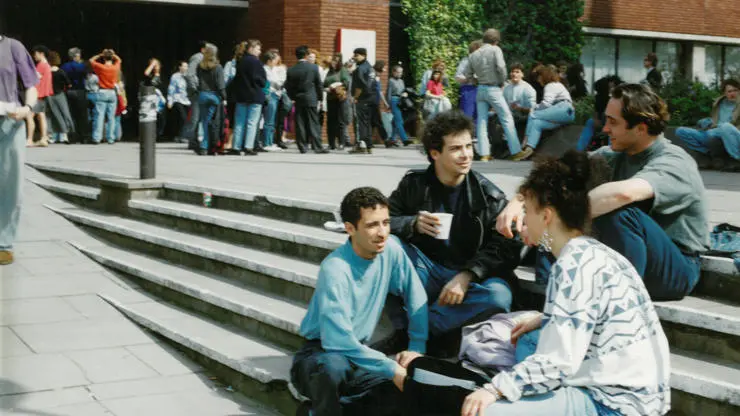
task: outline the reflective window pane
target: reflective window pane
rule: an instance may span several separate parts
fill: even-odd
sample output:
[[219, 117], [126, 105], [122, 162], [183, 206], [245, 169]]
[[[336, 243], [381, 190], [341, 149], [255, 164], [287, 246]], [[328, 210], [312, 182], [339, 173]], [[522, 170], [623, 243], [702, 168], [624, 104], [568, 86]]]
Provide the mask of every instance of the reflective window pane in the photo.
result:
[[725, 79], [729, 78], [733, 78], [740, 81], [740, 46], [725, 46]]
[[656, 46], [656, 52], [659, 61], [658, 66], [663, 76], [664, 82], [669, 81], [672, 77], [680, 68], [681, 44], [676, 42], [657, 41]]
[[707, 84], [716, 86], [720, 82], [721, 78], [720, 74], [722, 57], [722, 45], [705, 45], [705, 79]]
[[614, 38], [595, 36], [586, 36], [584, 46], [582, 50], [581, 63], [584, 65], [585, 77], [589, 91], [593, 92], [592, 88], [595, 81], [607, 75], [616, 74], [615, 64], [616, 46], [616, 39]]
[[627, 82], [639, 82], [646, 78], [646, 69], [644, 68], [643, 61], [646, 55], [652, 51], [652, 40], [627, 39], [620, 39], [619, 46], [618, 75]]

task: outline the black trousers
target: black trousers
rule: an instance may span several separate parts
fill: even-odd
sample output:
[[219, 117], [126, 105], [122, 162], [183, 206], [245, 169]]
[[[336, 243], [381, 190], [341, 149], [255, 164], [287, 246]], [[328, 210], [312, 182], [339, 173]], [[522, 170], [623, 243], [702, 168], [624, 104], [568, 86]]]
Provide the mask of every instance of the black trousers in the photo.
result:
[[335, 100], [328, 100], [327, 105], [327, 129], [329, 146], [333, 149], [337, 146], [350, 146], [350, 139], [348, 129], [351, 119], [351, 110], [349, 98], [342, 102]]
[[375, 106], [372, 102], [358, 102], [355, 106], [356, 116], [358, 124], [358, 140], [357, 144], [359, 144], [359, 140], [364, 141], [368, 148], [372, 148], [372, 113]]
[[389, 138], [388, 133], [383, 124], [379, 104], [373, 104], [372, 117], [372, 127], [378, 129], [379, 135], [384, 142], [388, 141]]
[[84, 90], [70, 90], [66, 92], [69, 110], [75, 126], [75, 132], [70, 134], [70, 139], [80, 143], [91, 138], [91, 127], [88, 115], [88, 107], [87, 92]]
[[322, 149], [321, 138], [321, 128], [319, 122], [318, 110], [316, 106], [308, 106], [296, 105], [296, 116], [295, 120], [296, 138], [296, 143], [301, 153], [305, 153], [309, 144], [313, 149], [317, 151]]
[[173, 139], [177, 137], [184, 137], [185, 135], [184, 129], [187, 118], [188, 107], [180, 103], [175, 102], [170, 112], [170, 116], [168, 120], [170, 125], [170, 132]]

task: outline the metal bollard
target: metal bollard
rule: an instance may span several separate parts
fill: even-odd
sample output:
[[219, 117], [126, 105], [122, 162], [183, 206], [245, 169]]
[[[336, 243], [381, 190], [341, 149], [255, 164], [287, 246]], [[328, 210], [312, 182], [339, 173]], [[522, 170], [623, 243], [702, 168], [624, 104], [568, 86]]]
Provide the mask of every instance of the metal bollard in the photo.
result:
[[141, 86], [139, 93], [139, 101], [140, 105], [139, 112], [139, 130], [140, 152], [140, 179], [151, 179], [155, 177], [155, 157], [156, 141], [157, 119], [157, 104], [158, 98], [152, 86]]

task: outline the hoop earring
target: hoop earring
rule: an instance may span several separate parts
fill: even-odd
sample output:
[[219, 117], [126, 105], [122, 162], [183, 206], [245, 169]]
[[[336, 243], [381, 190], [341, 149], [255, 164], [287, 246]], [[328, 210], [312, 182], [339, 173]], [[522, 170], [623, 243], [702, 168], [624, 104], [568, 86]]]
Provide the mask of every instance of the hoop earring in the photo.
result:
[[545, 230], [538, 241], [539, 249], [542, 251], [547, 252], [551, 252], [552, 250], [553, 237], [552, 236], [548, 231], [549, 230]]

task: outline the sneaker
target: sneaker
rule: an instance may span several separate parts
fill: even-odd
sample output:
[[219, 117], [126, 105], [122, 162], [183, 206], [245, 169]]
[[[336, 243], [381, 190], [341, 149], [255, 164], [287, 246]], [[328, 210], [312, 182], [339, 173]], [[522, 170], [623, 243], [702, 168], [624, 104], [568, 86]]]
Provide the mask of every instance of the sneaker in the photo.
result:
[[369, 153], [367, 148], [365, 147], [360, 146], [356, 146], [350, 150], [349, 151], [350, 154], [367, 154]]
[[391, 335], [370, 345], [371, 348], [380, 352], [386, 355], [390, 355], [407, 350], [409, 343], [409, 339], [407, 329], [400, 329], [394, 331]]
[[68, 136], [66, 133], [62, 133], [61, 135], [60, 133], [60, 137], [58, 142], [61, 143], [65, 144], [69, 144], [69, 141]]
[[515, 161], [522, 161], [527, 159], [533, 154], [534, 150], [530, 147], [528, 146], [523, 150], [516, 154], [511, 157], [510, 160]]
[[243, 155], [248, 156], [257, 156], [258, 154], [257, 152], [251, 149], [245, 149]]
[[48, 147], [49, 144], [48, 139], [47, 137], [42, 137], [38, 142], [36, 145], [36, 147]]
[[7, 250], [1, 250], [0, 253], [0, 265], [8, 265], [12, 263], [13, 263], [14, 259], [13, 253], [11, 251]]
[[399, 141], [395, 141], [389, 140], [390, 141], [386, 141], [385, 144], [386, 148], [399, 147], [401, 146]]

